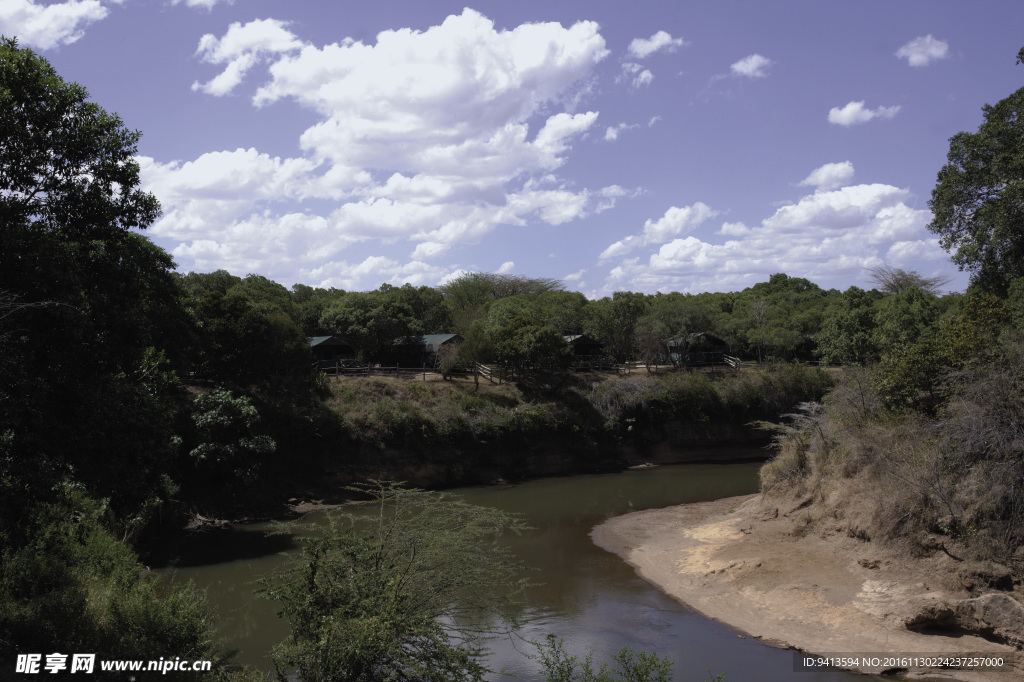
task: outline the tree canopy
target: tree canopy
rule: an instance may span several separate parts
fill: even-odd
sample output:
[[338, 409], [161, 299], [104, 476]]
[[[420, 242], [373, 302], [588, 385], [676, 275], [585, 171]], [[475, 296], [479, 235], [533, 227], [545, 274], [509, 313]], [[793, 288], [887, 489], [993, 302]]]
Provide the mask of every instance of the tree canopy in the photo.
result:
[[993, 293], [1005, 295], [1012, 280], [1024, 275], [1024, 87], [995, 104], [983, 106], [984, 121], [976, 133], [961, 132], [951, 137], [947, 164], [941, 169], [929, 205], [935, 215], [928, 228], [939, 235], [940, 242], [961, 269], [971, 272], [972, 280]]

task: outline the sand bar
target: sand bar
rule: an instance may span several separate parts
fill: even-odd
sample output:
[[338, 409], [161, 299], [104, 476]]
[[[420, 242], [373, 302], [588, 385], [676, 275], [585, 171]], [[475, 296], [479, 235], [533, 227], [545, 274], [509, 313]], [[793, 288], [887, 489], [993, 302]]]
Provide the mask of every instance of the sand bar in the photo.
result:
[[[1005, 672], [950, 670], [905, 673], [902, 679], [1003, 681], [1024, 679], [1024, 658], [1016, 648], [974, 635], [923, 634], [906, 628], [917, 614], [962, 601], [970, 594], [953, 592], [933, 576], [945, 573], [943, 562], [953, 560], [941, 554], [910, 562], [897, 560], [883, 553], [875, 544], [817, 523], [812, 528], [805, 510], [780, 508], [765, 503], [759, 494], [628, 514], [605, 521], [591, 532], [596, 545], [617, 554], [636, 568], [642, 577], [702, 614], [775, 646], [789, 647], [817, 655], [849, 654], [862, 662], [871, 655], [980, 654], [999, 656], [1012, 661]], [[844, 668], [879, 674], [881, 669], [859, 665]]]

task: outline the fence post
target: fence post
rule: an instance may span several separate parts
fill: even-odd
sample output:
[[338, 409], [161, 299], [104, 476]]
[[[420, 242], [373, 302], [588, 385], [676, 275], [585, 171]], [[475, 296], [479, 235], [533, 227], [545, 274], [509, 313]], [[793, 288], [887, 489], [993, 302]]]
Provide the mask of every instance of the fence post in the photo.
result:
[[425, 374], [425, 364], [424, 362], [422, 367], [423, 375], [423, 380], [426, 381]]

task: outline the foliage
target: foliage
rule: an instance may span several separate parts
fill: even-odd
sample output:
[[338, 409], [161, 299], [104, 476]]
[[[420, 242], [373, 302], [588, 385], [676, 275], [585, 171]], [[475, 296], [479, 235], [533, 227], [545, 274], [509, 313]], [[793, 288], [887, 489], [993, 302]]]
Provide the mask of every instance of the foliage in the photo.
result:
[[[0, 545], [0, 646], [4, 660], [11, 661], [15, 652], [95, 652], [100, 659], [153, 659], [178, 656], [189, 659], [212, 659], [212, 619], [203, 597], [190, 585], [170, 585], [142, 572], [133, 553], [104, 528], [102, 507], [72, 488], [64, 487], [55, 501], [31, 505], [18, 529], [7, 528]], [[181, 675], [176, 679], [198, 679], [209, 674]], [[127, 673], [119, 677], [110, 672], [111, 679], [131, 679]]]
[[480, 273], [466, 272], [438, 287], [454, 331], [465, 337], [471, 326], [476, 322], [487, 317], [489, 309], [495, 301], [510, 297], [524, 297], [533, 299], [562, 290], [562, 285], [558, 280], [543, 278], [532, 278], [510, 274]]
[[615, 668], [611, 668], [607, 663], [602, 663], [600, 668], [595, 670], [593, 666], [593, 651], [581, 662], [577, 656], [566, 653], [562, 640], [558, 640], [552, 635], [548, 635], [544, 643], [534, 642], [534, 646], [538, 649], [538, 658], [548, 682], [669, 682], [673, 679], [672, 674], [673, 662], [670, 658], [644, 651], [636, 652], [631, 646], [625, 646], [614, 656]]
[[199, 348], [196, 371], [202, 376], [216, 382], [260, 391], [268, 398], [298, 400], [308, 396], [312, 386], [312, 357], [308, 341], [295, 321], [282, 311], [256, 305], [243, 294], [232, 290], [224, 296], [217, 291], [205, 293], [195, 304], [195, 314], [199, 327]]
[[160, 207], [154, 196], [139, 190], [138, 165], [134, 158], [140, 133], [126, 130], [120, 118], [87, 101], [88, 93], [78, 84], [64, 82], [47, 62], [31, 51], [18, 48], [15, 40], [4, 38], [0, 44], [0, 220], [5, 226], [34, 224], [36, 231], [72, 231], [84, 239], [105, 236], [109, 231], [148, 227], [157, 215]]
[[986, 105], [982, 108], [984, 120], [976, 133], [961, 132], [951, 137], [946, 165], [940, 171], [929, 204], [934, 216], [928, 228], [939, 235], [941, 246], [951, 253], [953, 262], [971, 273], [972, 280], [996, 295], [1005, 295], [1012, 281], [1024, 275], [1024, 233], [1020, 228], [1024, 215], [1024, 107], [1024, 87], [994, 105]]
[[450, 333], [450, 322], [439, 291], [426, 287], [415, 288], [407, 284], [401, 287], [384, 284], [378, 290], [360, 293], [339, 293], [331, 297], [321, 293], [314, 301], [321, 312], [315, 330], [337, 336], [356, 346], [360, 356], [367, 360], [386, 359], [395, 341], [403, 337], [434, 333]]
[[193, 402], [192, 419], [197, 431], [197, 443], [189, 452], [202, 485], [221, 492], [232, 490], [239, 486], [253, 483], [264, 458], [275, 451], [276, 445], [271, 437], [257, 432], [260, 420], [257, 410], [246, 396], [234, 396], [229, 390], [219, 389], [210, 393], [197, 395]]
[[873, 337], [876, 326], [876, 304], [880, 297], [877, 291], [867, 292], [856, 287], [850, 287], [842, 296], [839, 302], [825, 314], [820, 331], [814, 336], [817, 343], [816, 353], [825, 364], [866, 365], [877, 359], [878, 353]]
[[334, 517], [324, 535], [308, 540], [301, 558], [281, 574], [264, 581], [264, 596], [282, 602], [282, 614], [290, 623], [293, 633], [273, 651], [275, 663], [282, 681], [292, 670], [305, 681], [344, 679], [354, 681], [410, 679], [426, 680], [483, 679], [481, 642], [515, 624], [517, 599], [523, 586], [520, 566], [498, 540], [505, 532], [520, 532], [524, 527], [518, 519], [498, 510], [469, 505], [448, 494], [409, 489], [387, 482], [374, 482], [354, 489], [372, 499], [366, 513]]
[[572, 359], [572, 350], [561, 335], [552, 328], [544, 327], [522, 316], [516, 316], [494, 334], [494, 353], [497, 360], [507, 366], [519, 369], [531, 368], [556, 369], [564, 369]]
[[591, 302], [588, 318], [585, 323], [584, 331], [603, 344], [605, 351], [615, 357], [617, 361], [622, 362], [632, 359], [635, 352], [636, 331], [639, 321], [647, 310], [648, 302], [646, 297], [640, 293], [622, 291], [613, 293], [611, 298], [607, 297]]
[[878, 305], [875, 321], [876, 325], [872, 338], [873, 343], [882, 357], [898, 357], [904, 354], [920, 339], [931, 334], [939, 315], [936, 297], [916, 287], [912, 287], [882, 300]]
[[[913, 343], [894, 347], [883, 359], [875, 375], [875, 383], [884, 402], [891, 408], [902, 408], [909, 405], [917, 409], [934, 410], [942, 398], [942, 379], [951, 372], [960, 370], [970, 364], [990, 362], [1000, 336], [1008, 321], [1008, 310], [1003, 301], [991, 295], [976, 292], [966, 297], [957, 313], [925, 329]], [[899, 331], [909, 335], [914, 332], [913, 321], [905, 320], [907, 327]], [[890, 325], [900, 317], [892, 317]]]
[[0, 322], [7, 336], [0, 365], [0, 419], [5, 433], [0, 443], [0, 477], [18, 481], [12, 493], [32, 499], [51, 499], [54, 484], [72, 476], [96, 496], [109, 498], [116, 517], [131, 516], [161, 491], [161, 473], [174, 456], [170, 427], [179, 399], [174, 374], [186, 348], [188, 323], [181, 309], [170, 256], [130, 229], [148, 227], [160, 209], [155, 197], [139, 190], [139, 168], [135, 158], [139, 134], [126, 129], [119, 118], [89, 101], [84, 87], [63, 81], [45, 60], [8, 39], [0, 42], [0, 254], [0, 290], [19, 304]]

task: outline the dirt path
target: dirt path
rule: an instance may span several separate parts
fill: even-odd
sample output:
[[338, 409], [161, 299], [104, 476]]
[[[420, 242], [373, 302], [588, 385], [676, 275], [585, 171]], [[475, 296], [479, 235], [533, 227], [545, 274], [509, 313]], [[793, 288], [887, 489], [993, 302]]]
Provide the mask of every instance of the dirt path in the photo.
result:
[[1000, 635], [998, 619], [1016, 621], [1024, 607], [1004, 593], [976, 599], [943, 586], [934, 576], [946, 574], [950, 558], [942, 554], [907, 563], [886, 556], [873, 544], [830, 529], [811, 531], [799, 509], [781, 510], [765, 505], [757, 495], [627, 514], [598, 525], [591, 534], [596, 544], [633, 564], [641, 576], [703, 614], [777, 646], [792, 647], [817, 655], [857, 657], [856, 665], [841, 666], [870, 673], [905, 667], [876, 660], [865, 666], [865, 658], [903, 656], [981, 654], [1012, 660], [1004, 672], [910, 669], [903, 679], [1008, 681], [1024, 678], [1024, 656], [1013, 647], [991, 641], [991, 632], [988, 639], [947, 629], [945, 634], [921, 634], [906, 627], [930, 618], [936, 622], [952, 612], [964, 623], [960, 612], [998, 606], [1004, 612], [991, 624]]

